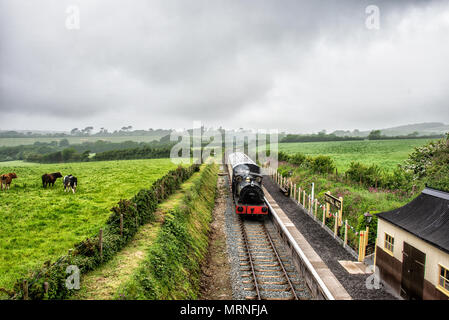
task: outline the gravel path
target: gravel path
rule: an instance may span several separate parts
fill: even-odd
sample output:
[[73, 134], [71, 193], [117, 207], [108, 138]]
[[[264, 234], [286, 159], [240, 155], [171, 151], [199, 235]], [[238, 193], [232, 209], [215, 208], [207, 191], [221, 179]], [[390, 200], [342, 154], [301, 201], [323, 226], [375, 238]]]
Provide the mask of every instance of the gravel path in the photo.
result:
[[341, 283], [353, 299], [364, 300], [394, 300], [396, 298], [385, 290], [383, 286], [379, 291], [374, 289], [370, 290], [366, 288], [366, 278], [370, 275], [358, 274], [349, 274], [340, 264], [337, 260], [349, 260], [354, 261], [354, 258], [328, 233], [323, 229], [301, 208], [291, 199], [285, 196], [279, 192], [279, 188], [267, 175], [264, 179], [264, 185], [273, 198], [299, 230]]

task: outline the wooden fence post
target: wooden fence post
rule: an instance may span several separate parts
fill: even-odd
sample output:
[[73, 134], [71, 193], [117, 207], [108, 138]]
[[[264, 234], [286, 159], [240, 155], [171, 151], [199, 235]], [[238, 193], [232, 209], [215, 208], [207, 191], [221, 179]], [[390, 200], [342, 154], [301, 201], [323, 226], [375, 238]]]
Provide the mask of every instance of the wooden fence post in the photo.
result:
[[120, 214], [120, 235], [123, 236], [123, 214]]
[[365, 233], [365, 248], [368, 244], [369, 236], [369, 228], [367, 225]]
[[303, 194], [303, 207], [306, 208], [306, 201], [305, 203], [306, 196], [306, 192], [304, 189]]
[[323, 228], [325, 226], [326, 212], [325, 206], [323, 206], [323, 211], [322, 224]]
[[298, 196], [297, 194], [298, 198], [298, 203], [301, 204], [301, 187], [299, 187], [298, 190]]
[[365, 257], [364, 253], [365, 243], [365, 231], [360, 231], [359, 244], [359, 252], [358, 261], [362, 263]]
[[103, 258], [103, 229], [100, 229], [99, 234], [99, 239], [100, 253], [100, 257], [102, 261]]
[[334, 236], [335, 238], [339, 235], [337, 235], [338, 227], [338, 214], [339, 213], [335, 214], [335, 218], [334, 231]]
[[294, 191], [293, 196], [294, 194], [293, 199], [296, 200], [297, 192], [297, 186], [298, 185], [294, 184]]
[[312, 215], [312, 198], [309, 193], [309, 211], [308, 209], [310, 215], [311, 213]]
[[292, 197], [294, 195], [293, 190], [293, 183], [290, 179], [290, 197]]
[[314, 212], [314, 216], [316, 220], [317, 217], [318, 202], [318, 199], [315, 199]]
[[345, 220], [345, 224], [344, 225], [345, 229], [344, 238], [344, 247], [348, 246], [347, 245], [348, 239], [347, 235], [348, 237], [348, 222], [349, 221]]
[[339, 199], [341, 202], [341, 207], [339, 211], [338, 210], [338, 215], [339, 223], [338, 221], [339, 226], [342, 226], [342, 221], [343, 223], [342, 219], [343, 205], [343, 197], [339, 197]]
[[25, 280], [23, 282], [23, 293], [24, 291], [23, 298], [24, 300], [28, 300], [28, 282], [29, 281]]
[[47, 294], [48, 294], [49, 286], [48, 282], [44, 282], [44, 293]]

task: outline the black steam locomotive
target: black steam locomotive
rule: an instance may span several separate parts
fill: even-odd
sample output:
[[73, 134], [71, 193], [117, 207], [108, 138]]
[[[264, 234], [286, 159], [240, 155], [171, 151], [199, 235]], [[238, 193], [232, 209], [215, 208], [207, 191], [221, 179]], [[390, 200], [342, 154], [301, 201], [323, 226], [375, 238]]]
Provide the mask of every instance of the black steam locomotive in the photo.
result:
[[235, 204], [235, 209], [237, 214], [247, 214], [264, 215], [268, 214], [268, 210], [264, 200], [264, 194], [262, 188], [262, 178], [260, 167], [246, 155], [243, 153], [237, 152], [229, 155], [228, 159], [231, 170], [230, 170], [232, 186], [232, 191]]

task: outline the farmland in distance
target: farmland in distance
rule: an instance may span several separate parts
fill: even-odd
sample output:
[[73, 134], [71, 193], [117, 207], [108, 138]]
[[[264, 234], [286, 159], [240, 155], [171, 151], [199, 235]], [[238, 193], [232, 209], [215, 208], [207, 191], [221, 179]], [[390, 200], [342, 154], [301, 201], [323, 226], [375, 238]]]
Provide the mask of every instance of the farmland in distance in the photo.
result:
[[294, 143], [281, 143], [278, 150], [291, 154], [299, 152], [311, 156], [325, 155], [331, 157], [335, 162], [339, 171], [346, 171], [352, 161], [356, 162], [360, 162], [367, 165], [375, 164], [386, 170], [390, 170], [395, 169], [396, 165], [404, 161], [415, 148], [426, 144], [432, 140], [426, 139], [399, 139], [395, 140], [378, 140], [346, 141], [316, 142]]
[[149, 142], [159, 140], [163, 135], [154, 135], [140, 135], [118, 136], [77, 136], [55, 137], [41, 137], [7, 138], [0, 138], [0, 147], [3, 146], [10, 147], [22, 145], [30, 145], [36, 143], [34, 142], [50, 143], [53, 141], [59, 141], [63, 139], [67, 139], [70, 144], [80, 144], [84, 142], [95, 142], [99, 140], [102, 140], [115, 143], [118, 143], [126, 141], [145, 142]]

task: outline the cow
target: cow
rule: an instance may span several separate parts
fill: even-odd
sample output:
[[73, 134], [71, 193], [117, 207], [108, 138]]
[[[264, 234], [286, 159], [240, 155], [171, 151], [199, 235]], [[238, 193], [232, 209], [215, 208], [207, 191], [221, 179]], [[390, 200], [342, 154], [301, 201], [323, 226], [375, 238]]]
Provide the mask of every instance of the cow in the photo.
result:
[[9, 174], [4, 174], [0, 176], [1, 191], [2, 190], [3, 192], [3, 184], [5, 187], [5, 191], [10, 188], [10, 185], [12, 181], [12, 179], [16, 179], [17, 177], [16, 173], [7, 173]]
[[49, 185], [54, 186], [55, 183], [58, 178], [62, 178], [62, 174], [59, 172], [54, 173], [46, 174], [42, 175], [42, 180], [43, 188], [45, 188]]
[[64, 191], [67, 192], [71, 189], [74, 194], [76, 192], [77, 182], [77, 178], [74, 176], [70, 174], [70, 175], [65, 176], [63, 180], [64, 187]]

